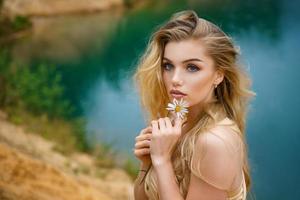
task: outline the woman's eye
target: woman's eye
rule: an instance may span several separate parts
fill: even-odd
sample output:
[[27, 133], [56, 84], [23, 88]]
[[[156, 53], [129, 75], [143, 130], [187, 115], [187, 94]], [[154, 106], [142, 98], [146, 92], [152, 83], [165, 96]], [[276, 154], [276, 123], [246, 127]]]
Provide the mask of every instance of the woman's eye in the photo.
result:
[[168, 63], [163, 63], [163, 68], [168, 71], [169, 70], [171, 70], [173, 66], [172, 64]]
[[190, 64], [187, 66], [187, 70], [191, 72], [195, 72], [200, 70], [200, 68], [195, 65], [191, 64]]

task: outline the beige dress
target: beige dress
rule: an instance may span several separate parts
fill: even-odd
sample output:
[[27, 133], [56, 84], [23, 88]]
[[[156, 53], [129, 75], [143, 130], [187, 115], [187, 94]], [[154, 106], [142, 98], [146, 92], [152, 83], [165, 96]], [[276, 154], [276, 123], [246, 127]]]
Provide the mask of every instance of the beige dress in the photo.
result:
[[[228, 118], [225, 118], [218, 123], [216, 127], [213, 128], [207, 133], [200, 135], [196, 143], [195, 150], [191, 163], [191, 173], [217, 188], [227, 191], [228, 195], [228, 200], [246, 200], [246, 187], [244, 174], [242, 169], [243, 165], [243, 142], [238, 134], [239, 130], [236, 124]], [[233, 179], [230, 177], [236, 177]], [[236, 172], [240, 171], [240, 173]]]

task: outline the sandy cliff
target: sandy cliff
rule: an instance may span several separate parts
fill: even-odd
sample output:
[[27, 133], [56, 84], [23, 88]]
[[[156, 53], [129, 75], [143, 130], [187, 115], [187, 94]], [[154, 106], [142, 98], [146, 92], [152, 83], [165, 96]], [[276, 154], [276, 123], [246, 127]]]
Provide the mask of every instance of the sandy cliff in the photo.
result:
[[87, 154], [77, 153], [67, 157], [53, 150], [54, 144], [42, 138], [35, 134], [26, 133], [23, 129], [5, 120], [5, 115], [2, 111], [0, 114], [0, 199], [11, 200], [105, 200], [123, 200], [133, 199], [133, 185], [131, 180], [125, 172], [119, 169], [101, 169], [95, 166], [93, 158]]

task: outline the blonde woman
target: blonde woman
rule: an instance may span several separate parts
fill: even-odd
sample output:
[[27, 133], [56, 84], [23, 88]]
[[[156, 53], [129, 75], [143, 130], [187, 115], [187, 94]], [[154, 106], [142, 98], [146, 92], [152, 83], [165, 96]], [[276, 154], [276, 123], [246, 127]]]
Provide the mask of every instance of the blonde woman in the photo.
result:
[[[141, 103], [146, 112], [149, 126], [142, 130], [136, 138], [134, 154], [140, 161], [140, 170], [134, 186], [135, 200], [186, 200], [245, 200], [250, 184], [249, 166], [247, 160], [247, 151], [245, 137], [245, 121], [249, 100], [254, 94], [250, 89], [250, 80], [237, 61], [239, 54], [230, 37], [225, 34], [220, 28], [205, 19], [199, 18], [194, 11], [184, 11], [175, 14], [167, 23], [162, 26], [152, 35], [146, 51], [140, 61], [136, 72], [134, 76], [141, 96]], [[166, 108], [169, 102], [180, 102], [184, 101], [188, 106], [188, 112], [183, 119], [184, 112], [174, 118]]]

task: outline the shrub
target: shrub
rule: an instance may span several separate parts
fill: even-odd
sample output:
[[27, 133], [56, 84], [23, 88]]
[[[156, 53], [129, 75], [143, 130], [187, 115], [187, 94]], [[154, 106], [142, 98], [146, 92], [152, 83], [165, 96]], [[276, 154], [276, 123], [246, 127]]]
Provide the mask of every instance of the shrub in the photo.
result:
[[7, 94], [8, 98], [8, 103], [23, 107], [27, 110], [35, 114], [41, 114], [46, 113], [50, 118], [57, 117], [65, 117], [70, 116], [74, 109], [68, 100], [64, 98], [64, 88], [61, 83], [61, 75], [57, 72], [53, 66], [39, 65], [36, 70], [30, 69], [26, 67], [19, 68], [21, 67], [16, 68], [15, 72], [11, 72], [9, 78], [7, 78], [8, 86]]

